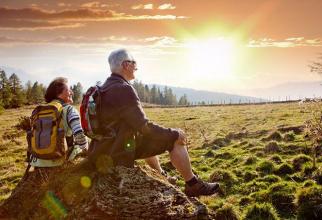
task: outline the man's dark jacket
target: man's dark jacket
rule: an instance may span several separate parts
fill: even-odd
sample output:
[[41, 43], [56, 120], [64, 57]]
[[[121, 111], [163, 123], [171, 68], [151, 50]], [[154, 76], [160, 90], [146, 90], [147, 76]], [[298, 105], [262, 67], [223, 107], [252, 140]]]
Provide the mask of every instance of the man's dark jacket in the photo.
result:
[[[114, 160], [125, 160], [126, 156], [121, 154], [126, 153], [124, 145], [134, 142], [138, 135], [140, 135], [158, 142], [174, 143], [178, 136], [178, 131], [170, 128], [165, 128], [151, 122], [147, 119], [142, 107], [138, 96], [135, 90], [130, 83], [121, 76], [117, 74], [112, 73], [100, 89], [100, 103], [98, 107], [100, 114], [101, 129], [103, 133], [109, 133], [110, 129], [104, 127], [109, 127], [108, 125], [112, 124], [111, 129], [116, 132], [116, 138], [112, 141], [103, 142], [105, 141], [94, 142], [93, 153], [96, 157], [104, 153], [112, 155], [114, 154], [118, 154], [121, 156], [116, 156]], [[122, 161], [115, 161], [119, 164], [123, 165]], [[150, 146], [139, 146], [148, 148]], [[133, 152], [131, 156], [134, 161]]]

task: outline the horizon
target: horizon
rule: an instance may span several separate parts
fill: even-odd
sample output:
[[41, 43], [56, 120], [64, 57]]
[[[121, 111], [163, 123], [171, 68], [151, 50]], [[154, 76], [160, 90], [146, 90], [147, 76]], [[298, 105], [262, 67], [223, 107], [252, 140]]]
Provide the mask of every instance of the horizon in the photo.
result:
[[125, 47], [133, 54], [138, 63], [137, 79], [145, 84], [157, 84], [199, 90], [251, 96], [256, 97], [260, 90], [285, 84], [319, 82], [322, 78], [316, 73], [312, 73], [308, 65], [317, 59], [322, 50], [322, 30], [317, 29], [322, 19], [322, 2], [315, 0], [301, 2], [273, 0], [260, 2], [251, 0], [236, 3], [232, 1], [215, 1], [205, 0], [201, 2], [189, 1], [121, 1], [88, 1], [84, 0], [62, 1], [53, 1], [27, 0], [22, 3], [17, 0], [3, 0], [0, 4], [0, 61], [0, 66], [21, 70], [24, 76], [20, 77], [47, 84], [56, 76], [66, 76], [72, 85], [79, 81], [86, 88], [98, 81], [104, 81], [109, 74], [107, 56], [113, 49]]

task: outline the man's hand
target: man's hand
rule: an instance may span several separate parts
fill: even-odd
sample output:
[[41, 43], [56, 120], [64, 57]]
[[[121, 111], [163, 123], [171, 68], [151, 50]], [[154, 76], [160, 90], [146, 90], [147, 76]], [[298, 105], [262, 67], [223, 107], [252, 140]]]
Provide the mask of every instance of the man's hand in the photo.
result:
[[187, 141], [185, 132], [183, 130], [179, 129], [177, 130], [179, 133], [179, 135], [177, 139], [174, 144], [177, 145], [186, 145], [186, 141]]

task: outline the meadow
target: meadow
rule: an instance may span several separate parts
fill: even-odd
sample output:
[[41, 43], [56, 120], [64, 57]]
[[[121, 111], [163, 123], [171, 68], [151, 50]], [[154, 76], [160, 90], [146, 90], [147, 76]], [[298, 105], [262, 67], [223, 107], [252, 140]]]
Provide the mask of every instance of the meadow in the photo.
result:
[[[148, 118], [166, 127], [181, 128], [188, 134], [188, 148], [194, 172], [198, 174], [204, 180], [220, 182], [224, 191], [217, 196], [203, 197], [199, 198], [210, 210], [216, 213], [216, 219], [253, 219], [257, 216], [263, 216], [258, 219], [317, 219], [321, 218], [322, 202], [322, 166], [322, 159], [319, 153], [314, 167], [312, 155], [312, 141], [306, 136], [304, 122], [312, 116], [307, 104], [286, 103], [282, 104], [242, 105], [177, 108], [145, 108]], [[18, 123], [20, 116], [29, 116], [34, 106], [29, 106], [17, 109], [5, 110], [0, 116], [0, 202], [8, 197], [24, 173], [25, 165], [26, 144], [24, 131], [19, 131], [14, 126]], [[166, 154], [161, 156], [162, 166], [173, 175], [178, 175], [172, 167]], [[177, 185], [183, 189], [184, 183], [180, 178]]]

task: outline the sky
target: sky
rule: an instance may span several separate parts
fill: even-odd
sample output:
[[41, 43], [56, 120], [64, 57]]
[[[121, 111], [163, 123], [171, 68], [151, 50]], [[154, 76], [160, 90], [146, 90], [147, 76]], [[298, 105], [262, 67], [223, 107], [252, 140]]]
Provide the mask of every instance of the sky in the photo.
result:
[[103, 82], [110, 74], [107, 58], [112, 49], [126, 48], [133, 54], [138, 64], [136, 78], [144, 83], [165, 85], [256, 96], [256, 89], [263, 89], [286, 83], [320, 81], [322, 77], [310, 71], [309, 64], [317, 59], [322, 50], [322, 0], [298, 0], [245, 0], [241, 1], [229, 0], [178, 0], [174, 1], [152, 0], [103, 0], [99, 1], [81, 0], [0, 0], [0, 65], [21, 72], [23, 81], [30, 80], [47, 84], [56, 76], [66, 76], [71, 83], [81, 82], [85, 88], [99, 81]]

